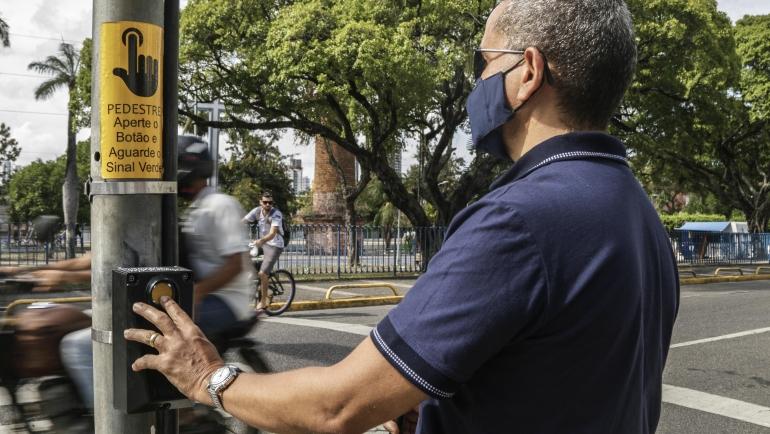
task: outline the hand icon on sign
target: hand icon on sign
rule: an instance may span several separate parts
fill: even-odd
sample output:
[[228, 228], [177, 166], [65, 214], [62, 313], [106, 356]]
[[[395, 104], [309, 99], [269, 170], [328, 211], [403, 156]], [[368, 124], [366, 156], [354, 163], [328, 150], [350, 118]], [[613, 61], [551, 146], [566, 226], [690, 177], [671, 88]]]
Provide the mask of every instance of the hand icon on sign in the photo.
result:
[[159, 72], [159, 62], [151, 56], [137, 55], [137, 46], [143, 45], [143, 35], [137, 28], [129, 28], [123, 32], [122, 38], [123, 44], [128, 46], [128, 70], [121, 68], [114, 68], [113, 74], [122, 79], [131, 92], [140, 97], [148, 97], [154, 95], [158, 88]]

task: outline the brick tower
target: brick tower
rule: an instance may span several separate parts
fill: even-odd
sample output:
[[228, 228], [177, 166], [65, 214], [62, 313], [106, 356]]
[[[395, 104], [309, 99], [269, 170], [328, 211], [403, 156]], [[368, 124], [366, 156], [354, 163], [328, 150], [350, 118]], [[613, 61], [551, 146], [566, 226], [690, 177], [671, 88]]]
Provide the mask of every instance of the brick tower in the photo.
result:
[[[313, 200], [312, 217], [331, 223], [344, 224], [344, 204], [341, 192], [342, 183], [337, 169], [330, 161], [325, 139], [317, 135], [315, 146], [315, 173], [313, 183]], [[330, 142], [333, 156], [342, 170], [345, 180], [349, 186], [355, 186], [355, 156], [335, 143]]]
[[[306, 236], [308, 247], [316, 252], [326, 254], [333, 254], [339, 250], [345, 251], [345, 243], [347, 238], [344, 217], [344, 202], [341, 190], [342, 184], [338, 170], [330, 161], [325, 139], [317, 135], [315, 145], [315, 171], [312, 190], [313, 198], [312, 211], [308, 214], [300, 216], [302, 222], [312, 226]], [[336, 143], [330, 142], [332, 154], [340, 167], [349, 186], [353, 186], [356, 181], [356, 161], [354, 155], [345, 150]], [[341, 239], [338, 230], [343, 234]]]

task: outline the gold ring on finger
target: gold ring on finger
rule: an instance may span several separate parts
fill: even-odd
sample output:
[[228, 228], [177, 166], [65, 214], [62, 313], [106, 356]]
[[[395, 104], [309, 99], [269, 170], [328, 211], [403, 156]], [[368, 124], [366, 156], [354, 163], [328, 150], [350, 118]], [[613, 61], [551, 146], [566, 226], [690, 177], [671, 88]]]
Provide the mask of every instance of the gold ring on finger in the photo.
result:
[[148, 340], [148, 345], [154, 348], [155, 348], [155, 342], [158, 337], [161, 336], [160, 334], [156, 332], [157, 333], [153, 333]]

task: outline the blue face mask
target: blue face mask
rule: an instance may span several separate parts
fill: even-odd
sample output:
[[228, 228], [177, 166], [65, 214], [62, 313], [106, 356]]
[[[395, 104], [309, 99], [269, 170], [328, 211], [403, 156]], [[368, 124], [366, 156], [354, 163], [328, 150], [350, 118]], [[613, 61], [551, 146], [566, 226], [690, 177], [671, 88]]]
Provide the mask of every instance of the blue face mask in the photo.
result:
[[515, 109], [510, 108], [506, 99], [505, 84], [505, 76], [523, 63], [523, 59], [510, 69], [496, 74], [486, 79], [478, 79], [475, 87], [469, 96], [466, 106], [470, 122], [473, 146], [476, 150], [488, 153], [500, 159], [510, 160], [502, 135], [501, 127], [510, 120], [521, 106]]

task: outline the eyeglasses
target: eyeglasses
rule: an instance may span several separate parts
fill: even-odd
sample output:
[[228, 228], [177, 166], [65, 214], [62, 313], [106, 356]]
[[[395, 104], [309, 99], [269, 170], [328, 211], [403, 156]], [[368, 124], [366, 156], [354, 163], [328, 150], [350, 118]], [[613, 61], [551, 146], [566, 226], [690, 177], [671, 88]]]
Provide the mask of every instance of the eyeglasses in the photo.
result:
[[263, 200], [262, 203], [262, 204], [267, 205], [272, 205], [273, 203], [273, 201], [267, 201]]
[[498, 49], [479, 48], [474, 50], [473, 64], [474, 78], [476, 81], [480, 78], [487, 66], [487, 61], [483, 54], [483, 53], [487, 52], [491, 53], [514, 54], [523, 54], [526, 52], [522, 50]]

